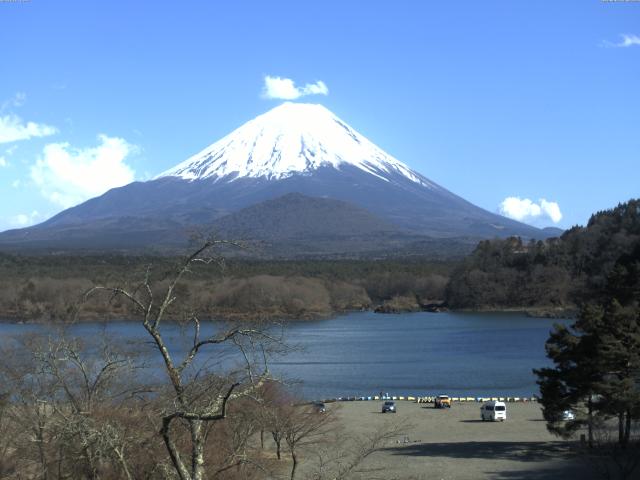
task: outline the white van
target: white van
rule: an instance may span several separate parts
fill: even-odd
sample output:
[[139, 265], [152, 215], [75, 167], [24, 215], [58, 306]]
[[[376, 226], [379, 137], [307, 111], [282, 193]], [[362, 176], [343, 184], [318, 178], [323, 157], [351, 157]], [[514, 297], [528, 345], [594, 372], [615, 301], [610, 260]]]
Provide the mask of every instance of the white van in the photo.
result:
[[484, 403], [481, 407], [481, 417], [482, 421], [502, 421], [506, 420], [506, 403], [499, 401], [491, 401]]

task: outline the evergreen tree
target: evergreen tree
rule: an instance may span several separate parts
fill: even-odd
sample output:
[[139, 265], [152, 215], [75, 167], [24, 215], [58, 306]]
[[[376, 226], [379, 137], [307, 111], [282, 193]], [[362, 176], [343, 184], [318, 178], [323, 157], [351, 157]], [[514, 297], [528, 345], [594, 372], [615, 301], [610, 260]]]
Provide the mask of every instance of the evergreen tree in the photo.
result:
[[[571, 327], [556, 325], [546, 344], [547, 355], [556, 364], [555, 368], [545, 368], [533, 371], [537, 375], [541, 394], [540, 401], [543, 407], [543, 413], [549, 431], [566, 438], [585, 425], [588, 429], [588, 438], [589, 446], [593, 444], [594, 402], [602, 375], [597, 356], [597, 337], [584, 334], [582, 328], [592, 329], [592, 325], [600, 319], [596, 309], [587, 306], [581, 313], [579, 321]], [[586, 408], [586, 415], [580, 415], [571, 421], [564, 421], [563, 415], [566, 410], [576, 410]]]
[[606, 319], [598, 333], [599, 337], [597, 356], [603, 375], [596, 388], [603, 400], [599, 403], [599, 411], [606, 415], [616, 416], [618, 420], [618, 443], [624, 447], [629, 443], [632, 419], [637, 418], [640, 411], [640, 328], [638, 310], [634, 306], [622, 307], [615, 298], [603, 313], [603, 319]]
[[[589, 426], [589, 444], [592, 445], [592, 429], [595, 419], [618, 418], [618, 444], [624, 448], [630, 441], [632, 421], [640, 418], [640, 285], [639, 277], [640, 250], [640, 245], [629, 254], [620, 257], [611, 271], [601, 297], [583, 307], [577, 320], [571, 327], [557, 326], [546, 343], [547, 354], [556, 367], [535, 370], [542, 397], [543, 413], [550, 431], [563, 436], [569, 436], [585, 424]], [[586, 416], [580, 415], [573, 421], [563, 422], [562, 412], [569, 409], [586, 410]]]

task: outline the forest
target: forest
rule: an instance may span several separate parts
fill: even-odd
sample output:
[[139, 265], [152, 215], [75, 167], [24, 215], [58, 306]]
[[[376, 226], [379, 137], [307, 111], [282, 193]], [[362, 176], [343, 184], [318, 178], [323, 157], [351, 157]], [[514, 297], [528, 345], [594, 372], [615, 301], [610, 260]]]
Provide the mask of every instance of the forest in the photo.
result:
[[[418, 310], [420, 301], [426, 303], [442, 299], [453, 263], [422, 258], [385, 260], [315, 260], [269, 261], [232, 259], [203, 266], [191, 276], [182, 280], [179, 286], [181, 298], [195, 310], [215, 318], [318, 318], [341, 312], [368, 309], [391, 299], [408, 300], [410, 308]], [[96, 284], [129, 285], [140, 281], [148, 269], [159, 287], [164, 286], [163, 279], [181, 259], [168, 257], [87, 256], [28, 256], [0, 255], [0, 317], [30, 321], [57, 321], [126, 318], [135, 313], [126, 302], [114, 301], [109, 305], [93, 301], [82, 302], [81, 313], [76, 310], [82, 293]]]
[[[351, 310], [408, 311], [419, 310], [430, 304], [442, 303], [451, 309], [482, 310], [523, 310], [538, 315], [562, 316], [574, 314], [585, 300], [601, 294], [607, 277], [620, 257], [635, 254], [640, 243], [640, 200], [635, 199], [592, 215], [587, 225], [574, 227], [564, 232], [562, 236], [544, 241], [524, 240], [516, 237], [481, 241], [472, 253], [465, 258], [444, 260], [420, 255], [379, 259], [336, 260], [316, 259], [294, 260], [268, 260], [231, 258], [204, 266], [179, 284], [180, 294], [193, 309], [211, 317], [224, 318], [317, 318]], [[58, 321], [127, 318], [135, 313], [127, 303], [115, 300], [108, 305], [93, 301], [83, 302], [82, 309], [77, 308], [82, 292], [97, 284], [128, 285], [141, 281], [148, 270], [161, 288], [164, 276], [181, 260], [176, 257], [108, 255], [59, 255], [37, 256], [0, 254], [0, 317], [30, 321]]]
[[594, 213], [585, 227], [576, 226], [566, 231], [561, 237], [542, 241], [525, 242], [518, 238], [482, 241], [471, 255], [452, 271], [446, 290], [446, 300], [451, 309], [499, 309], [508, 308], [525, 310], [532, 307], [547, 308], [551, 311], [574, 310], [588, 299], [592, 300], [602, 295], [605, 290], [606, 280], [618, 260], [625, 255], [636, 255], [640, 244], [640, 200], [635, 199], [619, 205], [612, 209]]

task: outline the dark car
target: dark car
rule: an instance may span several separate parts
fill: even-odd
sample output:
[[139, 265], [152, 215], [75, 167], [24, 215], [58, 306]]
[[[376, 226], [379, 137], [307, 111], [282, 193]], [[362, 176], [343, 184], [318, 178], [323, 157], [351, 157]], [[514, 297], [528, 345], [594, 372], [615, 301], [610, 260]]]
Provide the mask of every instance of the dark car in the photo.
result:
[[319, 413], [325, 413], [326, 411], [326, 407], [324, 403], [322, 402], [314, 402], [312, 406], [313, 406], [314, 411], [318, 412]]
[[382, 413], [388, 413], [386, 412], [396, 413], [396, 409], [395, 402], [393, 401], [385, 401], [382, 406]]

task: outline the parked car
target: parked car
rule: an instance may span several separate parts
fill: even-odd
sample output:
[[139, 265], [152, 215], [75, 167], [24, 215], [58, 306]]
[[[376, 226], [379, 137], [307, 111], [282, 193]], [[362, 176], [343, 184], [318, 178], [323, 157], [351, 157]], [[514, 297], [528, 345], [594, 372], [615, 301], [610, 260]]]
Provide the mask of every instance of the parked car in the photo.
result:
[[396, 406], [394, 401], [385, 401], [382, 406], [382, 413], [386, 413], [388, 412], [392, 413], [396, 413]]
[[499, 401], [490, 401], [485, 403], [481, 407], [481, 417], [482, 421], [503, 421], [507, 419], [506, 412], [506, 403]]
[[451, 408], [451, 400], [449, 396], [447, 395], [440, 395], [434, 399], [434, 408]]
[[565, 421], [570, 421], [575, 420], [575, 415], [573, 411], [569, 410], [565, 410], [562, 414], [562, 420]]
[[326, 411], [326, 407], [324, 403], [322, 402], [314, 402], [313, 405], [314, 412], [315, 411], [319, 413], [325, 413]]

